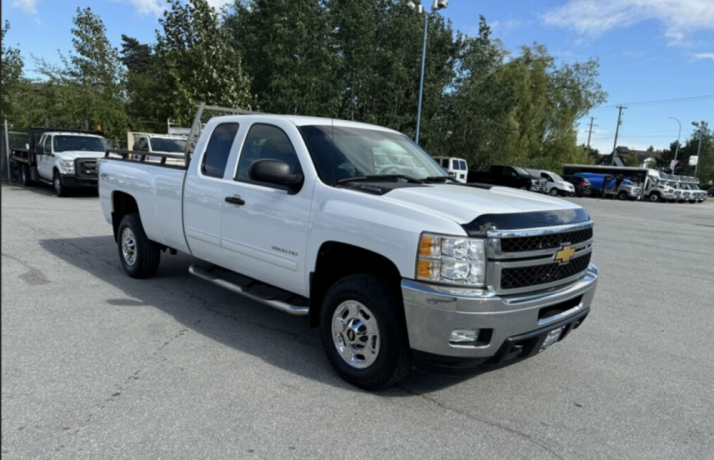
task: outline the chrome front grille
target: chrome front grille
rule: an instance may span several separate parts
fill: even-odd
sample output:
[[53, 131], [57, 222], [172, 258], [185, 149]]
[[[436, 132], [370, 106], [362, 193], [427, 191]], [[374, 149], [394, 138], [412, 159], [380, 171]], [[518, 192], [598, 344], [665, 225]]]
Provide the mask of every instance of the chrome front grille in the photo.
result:
[[584, 229], [568, 232], [561, 233], [540, 235], [536, 236], [516, 237], [502, 238], [500, 241], [502, 252], [506, 253], [530, 251], [544, 249], [559, 248], [563, 243], [576, 244], [593, 239], [593, 232], [592, 228], [584, 228]]
[[[585, 223], [532, 229], [501, 231], [492, 229], [488, 231], [487, 254], [488, 258], [487, 273], [487, 283], [489, 288], [499, 294], [516, 294], [552, 288], [569, 283], [582, 277], [590, 264], [593, 241], [593, 222], [589, 221]], [[574, 251], [568, 261], [563, 263], [556, 259], [556, 254], [567, 246]]]
[[542, 265], [519, 267], [507, 268], [501, 269], [501, 281], [500, 288], [504, 290], [508, 290], [534, 286], [556, 282], [576, 275], [585, 271], [589, 265], [591, 253], [588, 253], [580, 257], [573, 259], [568, 264], [561, 264], [557, 262]]

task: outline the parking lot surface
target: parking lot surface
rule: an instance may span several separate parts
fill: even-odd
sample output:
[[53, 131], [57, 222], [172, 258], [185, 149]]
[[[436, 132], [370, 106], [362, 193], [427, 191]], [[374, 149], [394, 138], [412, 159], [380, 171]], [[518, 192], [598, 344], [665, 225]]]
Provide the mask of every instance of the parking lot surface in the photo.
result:
[[596, 223], [594, 260], [602, 273], [592, 312], [581, 328], [544, 353], [513, 366], [475, 376], [445, 376], [416, 371], [397, 387], [373, 395], [350, 386], [334, 374], [323, 354], [317, 330], [310, 329], [306, 319], [284, 315], [193, 277], [186, 272], [192, 258], [164, 254], [157, 278], [142, 281], [129, 278], [120, 267], [110, 225], [105, 222], [96, 194], [86, 193], [65, 199], [54, 197], [50, 188], [28, 188], [2, 183], [2, 459], [398, 459], [437, 458], [450, 459], [714, 459], [714, 204], [658, 204], [591, 199], [572, 199], [586, 207]]

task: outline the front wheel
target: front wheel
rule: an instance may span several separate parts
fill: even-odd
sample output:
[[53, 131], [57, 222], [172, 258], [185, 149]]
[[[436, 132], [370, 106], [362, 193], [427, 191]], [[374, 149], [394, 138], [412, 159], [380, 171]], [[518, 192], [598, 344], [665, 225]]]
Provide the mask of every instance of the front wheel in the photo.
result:
[[402, 302], [397, 289], [381, 277], [371, 274], [358, 274], [346, 277], [335, 283], [327, 292], [322, 304], [320, 322], [322, 343], [328, 360], [336, 372], [346, 381], [358, 387], [368, 390], [377, 390], [393, 385], [406, 376], [412, 368], [412, 358], [409, 346]]
[[131, 277], [140, 279], [149, 278], [154, 276], [158, 268], [160, 260], [160, 249], [159, 245], [148, 239], [142, 225], [138, 214], [129, 214], [124, 216], [119, 226], [117, 236], [118, 253], [123, 267], [127, 274]]
[[652, 202], [656, 202], [660, 201], [660, 195], [657, 193], [653, 193], [649, 195], [649, 201]]
[[556, 197], [554, 196], [558, 196], [559, 192], [558, 189], [554, 188], [551, 188], [549, 192], [550, 195]]
[[67, 187], [62, 184], [61, 178], [59, 172], [55, 169], [53, 177], [53, 184], [55, 192], [58, 197], [64, 197], [68, 196], [68, 191]]
[[628, 193], [625, 191], [620, 191], [617, 195], [618, 199], [623, 201], [628, 199]]

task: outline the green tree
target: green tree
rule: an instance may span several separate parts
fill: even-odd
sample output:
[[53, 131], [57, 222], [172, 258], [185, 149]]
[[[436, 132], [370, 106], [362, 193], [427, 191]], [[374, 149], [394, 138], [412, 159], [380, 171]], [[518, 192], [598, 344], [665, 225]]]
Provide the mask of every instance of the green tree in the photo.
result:
[[42, 123], [43, 119], [49, 118], [52, 124], [59, 127], [74, 128], [94, 128], [101, 125], [107, 137], [117, 140], [125, 138], [129, 120], [125, 110], [125, 92], [123, 82], [123, 71], [117, 50], [112, 47], [106, 35], [106, 29], [100, 17], [87, 8], [78, 9], [73, 21], [72, 35], [73, 53], [68, 56], [60, 55], [62, 65], [52, 65], [42, 60], [38, 61], [39, 71], [45, 79], [35, 83], [36, 92], [32, 95], [40, 99], [39, 110], [27, 117], [31, 123]]
[[252, 0], [246, 3], [237, 2], [235, 12], [227, 17], [226, 24], [233, 45], [244, 58], [244, 68], [252, 78], [251, 90], [261, 111], [276, 113], [329, 116], [337, 116], [340, 94], [336, 77], [339, 57], [335, 52], [334, 38], [329, 23], [327, 11], [320, 0]]
[[531, 47], [521, 47], [521, 54], [500, 68], [502, 80], [511, 85], [518, 103], [512, 114], [516, 129], [514, 135], [507, 140], [511, 161], [523, 165], [558, 170], [565, 163], [587, 163], [587, 154], [577, 147], [577, 121], [593, 107], [605, 101], [606, 95], [597, 81], [599, 62], [592, 59], [582, 63], [558, 65], [545, 46], [536, 44]]
[[155, 78], [156, 70], [156, 58], [150, 45], [141, 43], [134, 38], [123, 35], [120, 54], [120, 60], [126, 68], [124, 79], [127, 96], [126, 110], [131, 122], [131, 128], [135, 130], [157, 132], [163, 130], [166, 121], [160, 118], [160, 107], [156, 102], [155, 95], [161, 91], [162, 83]]
[[251, 97], [249, 92], [250, 82], [242, 67], [241, 58], [230, 43], [226, 28], [223, 27], [218, 14], [205, 0], [189, 0], [185, 5], [179, 0], [168, 0], [169, 8], [160, 20], [162, 30], [157, 32], [155, 79], [162, 83], [157, 89], [152, 102], [157, 105], [157, 118], [164, 120], [170, 118], [176, 122], [189, 125], [191, 123], [198, 103], [205, 102], [210, 105], [216, 105], [237, 108], [251, 108]]
[[23, 68], [24, 64], [19, 49], [7, 46], [6, 41], [6, 35], [10, 28], [10, 23], [6, 20], [1, 30], [1, 48], [2, 46], [1, 63], [2, 68], [1, 77], [1, 116], [2, 120], [8, 120], [13, 123], [16, 111], [17, 101], [17, 93], [19, 88], [23, 82]]

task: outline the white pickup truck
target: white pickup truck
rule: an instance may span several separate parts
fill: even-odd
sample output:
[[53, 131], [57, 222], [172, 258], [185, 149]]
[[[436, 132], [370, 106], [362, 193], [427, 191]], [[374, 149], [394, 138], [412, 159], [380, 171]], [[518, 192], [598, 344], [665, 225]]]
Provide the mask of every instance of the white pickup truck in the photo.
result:
[[25, 149], [13, 150], [11, 158], [19, 167], [22, 184], [29, 187], [34, 181], [52, 184], [58, 197], [67, 196], [71, 189], [90, 187], [97, 187], [97, 180], [96, 167], [98, 159], [104, 156], [108, 145], [104, 137], [89, 131], [54, 130], [38, 128], [31, 128], [29, 133], [29, 141]]
[[[103, 213], [113, 228], [121, 263], [130, 277], [145, 278], [155, 275], [162, 251], [188, 253], [206, 262], [206, 266], [192, 265], [189, 273], [256, 301], [291, 314], [307, 316], [311, 325], [319, 328], [326, 356], [338, 375], [355, 385], [372, 391], [398, 382], [418, 363], [433, 369], [490, 368], [533, 356], [561, 340], [581, 324], [590, 311], [599, 270], [590, 263], [593, 244], [593, 223], [584, 208], [560, 199], [507, 188], [457, 184], [429, 156], [403, 134], [377, 126], [339, 120], [293, 116], [246, 114], [211, 118], [201, 133], [184, 169], [132, 160], [131, 152], [108, 153], [99, 166], [99, 192]], [[397, 163], [387, 171], [374, 162], [385, 149], [412, 158], [406, 174]]]

